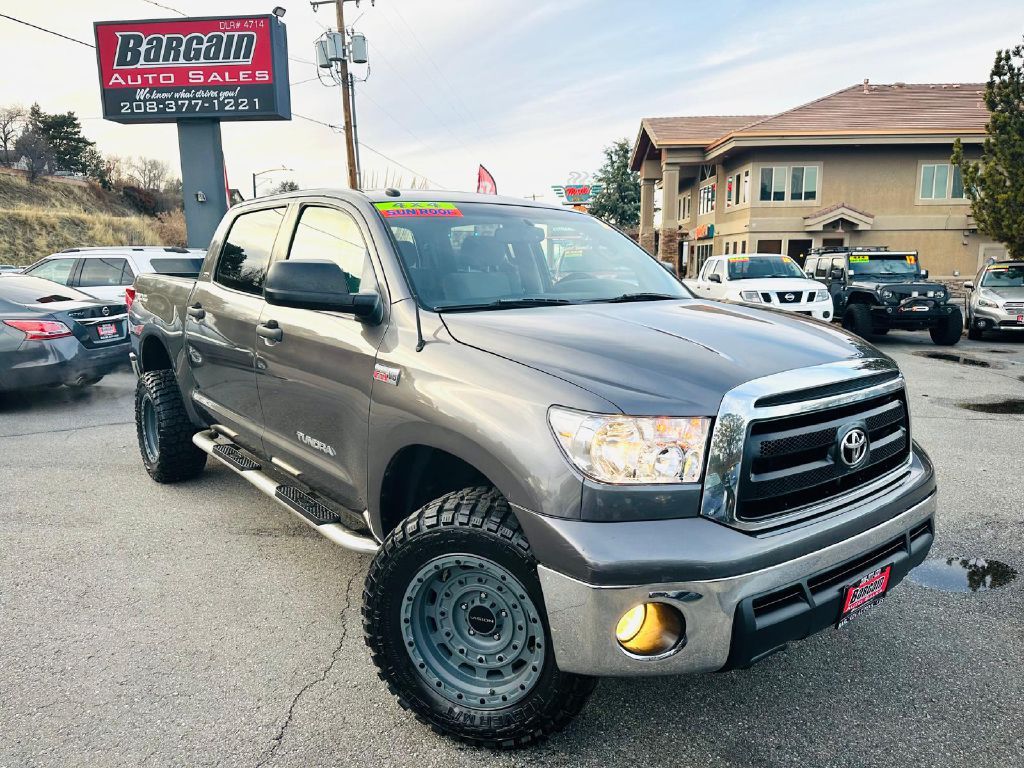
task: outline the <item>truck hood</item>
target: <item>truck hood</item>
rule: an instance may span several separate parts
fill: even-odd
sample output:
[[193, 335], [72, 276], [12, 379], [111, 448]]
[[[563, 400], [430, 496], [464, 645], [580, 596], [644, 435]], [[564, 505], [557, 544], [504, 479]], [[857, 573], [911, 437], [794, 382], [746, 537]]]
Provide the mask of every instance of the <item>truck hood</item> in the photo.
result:
[[624, 412], [635, 415], [715, 415], [725, 393], [743, 382], [778, 372], [848, 359], [885, 356], [865, 341], [832, 326], [789, 313], [695, 300], [669, 300], [627, 304], [606, 303], [442, 314], [445, 325], [457, 341], [567, 380], [608, 400]]

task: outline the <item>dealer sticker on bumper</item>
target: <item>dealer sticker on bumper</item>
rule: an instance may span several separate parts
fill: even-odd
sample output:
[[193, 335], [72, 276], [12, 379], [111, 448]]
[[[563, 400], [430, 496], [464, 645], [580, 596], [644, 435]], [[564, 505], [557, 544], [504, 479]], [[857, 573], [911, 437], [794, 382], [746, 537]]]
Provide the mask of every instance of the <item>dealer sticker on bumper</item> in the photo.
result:
[[892, 565], [888, 564], [874, 571], [855, 583], [846, 587], [843, 594], [843, 604], [837, 627], [841, 628], [880, 602], [885, 595], [889, 584]]

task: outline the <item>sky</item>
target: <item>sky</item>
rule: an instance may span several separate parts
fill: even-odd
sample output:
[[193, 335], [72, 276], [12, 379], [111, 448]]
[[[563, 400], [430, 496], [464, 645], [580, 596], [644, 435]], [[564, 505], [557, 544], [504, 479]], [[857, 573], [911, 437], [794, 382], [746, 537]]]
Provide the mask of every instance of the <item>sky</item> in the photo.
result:
[[[554, 199], [551, 189], [574, 173], [591, 174], [601, 165], [604, 147], [620, 137], [634, 141], [642, 117], [701, 114], [761, 114], [781, 111], [869, 78], [873, 82], [984, 82], [997, 49], [1019, 44], [1024, 33], [1024, 4], [1018, 0], [835, 0], [748, 2], [669, 0], [429, 0], [365, 0], [346, 3], [346, 21], [369, 39], [369, 67], [357, 67], [356, 104], [364, 174], [407, 184], [424, 177], [432, 188], [475, 190], [478, 163], [491, 170], [501, 194]], [[85, 134], [106, 154], [156, 157], [179, 169], [175, 125], [120, 125], [102, 119], [94, 50], [0, 18], [0, 104], [37, 102], [47, 112], [74, 111], [82, 120]], [[224, 122], [222, 132], [229, 180], [249, 198], [252, 172], [283, 166], [294, 170], [261, 175], [261, 194], [284, 178], [306, 187], [346, 185], [343, 134], [298, 117], [289, 122]], [[45, 3], [0, 0], [1, 13], [92, 43], [92, 21], [249, 13], [269, 12], [275, 3], [234, 0], [49, 0]], [[321, 86], [312, 63], [314, 41], [335, 22], [333, 5], [314, 13], [307, 0], [277, 0], [284, 9], [291, 60], [292, 111], [335, 126], [342, 123], [340, 89]]]

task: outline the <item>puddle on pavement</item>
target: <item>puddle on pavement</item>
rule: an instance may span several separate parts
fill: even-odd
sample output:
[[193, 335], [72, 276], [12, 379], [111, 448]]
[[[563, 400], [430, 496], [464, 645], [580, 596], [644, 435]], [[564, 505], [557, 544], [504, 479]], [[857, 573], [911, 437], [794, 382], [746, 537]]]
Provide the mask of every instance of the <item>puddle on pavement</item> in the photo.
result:
[[964, 365], [988, 368], [992, 367], [991, 363], [975, 358], [950, 353], [936, 352], [914, 352], [916, 356], [958, 363]]
[[1011, 398], [1000, 401], [973, 403], [959, 403], [958, 407], [967, 410], [978, 412], [994, 414], [1024, 414], [1024, 399], [1018, 399]]
[[909, 573], [908, 578], [912, 581], [925, 587], [948, 592], [979, 592], [992, 590], [1004, 587], [1016, 579], [1018, 572], [1010, 566], [1000, 561], [982, 558], [940, 558], [928, 559]]

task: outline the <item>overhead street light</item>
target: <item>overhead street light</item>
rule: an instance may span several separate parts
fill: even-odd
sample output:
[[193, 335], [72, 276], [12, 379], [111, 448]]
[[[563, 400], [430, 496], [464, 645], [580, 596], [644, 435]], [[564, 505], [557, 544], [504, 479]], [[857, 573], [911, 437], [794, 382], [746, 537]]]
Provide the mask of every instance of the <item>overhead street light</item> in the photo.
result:
[[294, 172], [294, 169], [283, 166], [269, 169], [258, 172], [252, 173], [252, 185], [253, 199], [257, 198], [257, 177], [268, 173], [279, 172], [279, 171]]

